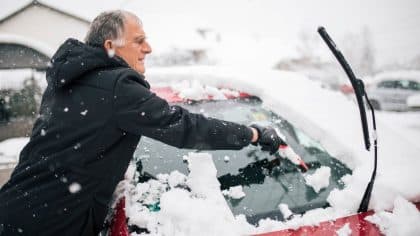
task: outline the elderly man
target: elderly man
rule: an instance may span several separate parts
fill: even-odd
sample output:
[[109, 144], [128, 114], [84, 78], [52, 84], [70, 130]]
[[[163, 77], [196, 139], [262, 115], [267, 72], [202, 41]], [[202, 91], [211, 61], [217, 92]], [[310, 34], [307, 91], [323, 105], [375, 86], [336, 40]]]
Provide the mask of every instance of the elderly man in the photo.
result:
[[144, 79], [145, 65], [145, 56], [152, 52], [141, 22], [134, 14], [123, 11], [104, 12], [94, 19], [87, 34], [85, 44], [72, 38], [64, 42], [53, 57], [47, 73], [48, 86], [43, 96], [39, 117], [34, 125], [30, 141], [21, 152], [19, 162], [10, 179], [0, 190], [0, 235], [97, 235], [102, 229], [112, 194], [117, 184], [122, 178], [142, 134], [180, 148], [211, 149], [240, 149], [250, 144], [261, 145], [263, 150], [274, 153], [282, 142], [273, 129], [256, 126], [249, 127], [233, 123], [205, 117], [199, 114], [193, 114], [178, 106], [171, 106], [165, 101], [149, 91], [149, 83]]

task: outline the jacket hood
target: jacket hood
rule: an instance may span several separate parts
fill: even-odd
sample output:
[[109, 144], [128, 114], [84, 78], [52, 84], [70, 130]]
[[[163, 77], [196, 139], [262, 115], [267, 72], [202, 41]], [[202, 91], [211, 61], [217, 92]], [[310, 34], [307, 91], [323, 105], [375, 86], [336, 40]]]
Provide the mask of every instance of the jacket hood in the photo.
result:
[[129, 67], [127, 63], [122, 58], [115, 56], [110, 58], [106, 52], [102, 47], [98, 47], [87, 45], [75, 39], [67, 39], [59, 48], [51, 60], [51, 67], [48, 68], [46, 75], [48, 84], [53, 87], [62, 87], [70, 84], [88, 72], [101, 68], [125, 67]]

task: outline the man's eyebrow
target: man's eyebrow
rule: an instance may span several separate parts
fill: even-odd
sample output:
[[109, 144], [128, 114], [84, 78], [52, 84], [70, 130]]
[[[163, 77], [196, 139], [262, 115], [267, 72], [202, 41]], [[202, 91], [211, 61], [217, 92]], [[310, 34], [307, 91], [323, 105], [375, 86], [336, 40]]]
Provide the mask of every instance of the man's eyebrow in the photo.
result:
[[142, 40], [146, 38], [146, 36], [144, 35], [141, 35], [137, 36], [133, 39], [138, 40]]

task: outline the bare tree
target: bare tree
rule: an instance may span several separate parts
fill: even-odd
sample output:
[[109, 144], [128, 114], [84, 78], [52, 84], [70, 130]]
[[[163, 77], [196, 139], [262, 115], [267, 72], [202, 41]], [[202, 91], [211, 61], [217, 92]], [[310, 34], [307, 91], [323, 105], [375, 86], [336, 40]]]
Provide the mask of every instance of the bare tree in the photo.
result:
[[357, 73], [362, 76], [371, 75], [375, 72], [375, 52], [371, 34], [370, 30], [366, 27], [364, 27], [360, 34], [356, 34], [352, 33], [347, 34], [341, 42], [340, 45], [342, 45], [344, 55]]
[[317, 40], [318, 35], [314, 33], [312, 34], [308, 33], [308, 31], [300, 31], [299, 36], [298, 34], [299, 39], [299, 43], [297, 47], [296, 48], [298, 52], [301, 56], [301, 60], [314, 63], [319, 61], [319, 57], [317, 54], [316, 49], [319, 48], [319, 40]]

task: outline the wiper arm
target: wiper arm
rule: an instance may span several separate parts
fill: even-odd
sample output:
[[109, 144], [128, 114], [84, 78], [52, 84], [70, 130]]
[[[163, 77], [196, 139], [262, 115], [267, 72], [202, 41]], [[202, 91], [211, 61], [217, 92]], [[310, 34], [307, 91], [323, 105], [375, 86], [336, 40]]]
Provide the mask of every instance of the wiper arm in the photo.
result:
[[363, 198], [359, 207], [358, 212], [363, 212], [367, 211], [373, 186], [375, 180], [377, 167], [377, 145], [376, 124], [374, 110], [371, 104], [365, 91], [364, 85], [362, 80], [356, 78], [350, 66], [347, 62], [342, 54], [334, 42], [330, 37], [323, 26], [318, 28], [318, 32], [334, 55], [344, 70], [348, 77], [350, 81], [355, 92], [360, 114], [362, 124], [364, 140], [365, 148], [369, 151], [371, 146], [369, 137], [367, 120], [365, 108], [363, 100], [363, 95], [365, 98], [367, 103], [370, 108], [372, 115], [374, 135], [373, 134], [374, 142], [374, 169], [372, 174], [371, 179], [365, 191]]

